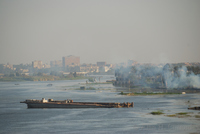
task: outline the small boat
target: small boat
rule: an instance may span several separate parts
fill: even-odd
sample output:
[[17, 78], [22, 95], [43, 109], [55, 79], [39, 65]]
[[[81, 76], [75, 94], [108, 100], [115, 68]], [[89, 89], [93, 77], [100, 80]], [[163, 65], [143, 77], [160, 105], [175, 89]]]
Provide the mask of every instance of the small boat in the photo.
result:
[[133, 101], [132, 103], [126, 102], [128, 103], [123, 102], [125, 103], [120, 103], [104, 102], [73, 102], [73, 100], [67, 100], [59, 101], [58, 99], [58, 101], [51, 99], [45, 100], [45, 98], [42, 98], [42, 100], [30, 99], [20, 102], [21, 103], [26, 103], [28, 108], [118, 108], [127, 107], [125, 108], [133, 107], [134, 105]]

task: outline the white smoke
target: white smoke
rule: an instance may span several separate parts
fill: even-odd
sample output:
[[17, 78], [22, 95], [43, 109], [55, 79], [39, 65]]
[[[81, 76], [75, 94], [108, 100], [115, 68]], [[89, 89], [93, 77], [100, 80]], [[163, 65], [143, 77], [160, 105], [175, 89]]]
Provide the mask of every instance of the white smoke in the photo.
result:
[[163, 75], [165, 80], [166, 88], [200, 88], [200, 78], [197, 74], [196, 76], [192, 71], [189, 75], [188, 72], [187, 67], [183, 66], [179, 68], [178, 69], [177, 71], [171, 70], [170, 69], [166, 70], [163, 71]]
[[[163, 67], [147, 65], [137, 65], [132, 67], [120, 69], [122, 74], [125, 76], [123, 77], [128, 77], [127, 72], [133, 76], [133, 83], [137, 85], [137, 84], [145, 86], [165, 87], [169, 89], [174, 89], [172, 88], [180, 89], [189, 88], [187, 89], [196, 88], [200, 88], [200, 75], [196, 75], [192, 72], [189, 72], [185, 66], [174, 68], [174, 66], [170, 64], [167, 64]], [[150, 84], [146, 81], [150, 78], [152, 80], [151, 84]], [[157, 84], [160, 83], [160, 85]]]

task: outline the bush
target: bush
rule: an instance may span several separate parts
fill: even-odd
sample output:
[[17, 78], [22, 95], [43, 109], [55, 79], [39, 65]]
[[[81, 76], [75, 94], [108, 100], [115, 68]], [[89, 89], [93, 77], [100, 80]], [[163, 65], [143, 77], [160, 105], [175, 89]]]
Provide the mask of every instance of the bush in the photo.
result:
[[159, 111], [154, 111], [150, 113], [153, 115], [159, 115], [164, 114], [162, 111], [158, 110]]
[[92, 78], [88, 78], [89, 82], [94, 82], [94, 79]]
[[84, 90], [85, 88], [85, 86], [81, 86], [80, 89]]
[[185, 115], [189, 113], [179, 112], [181, 113], [177, 113], [177, 115]]

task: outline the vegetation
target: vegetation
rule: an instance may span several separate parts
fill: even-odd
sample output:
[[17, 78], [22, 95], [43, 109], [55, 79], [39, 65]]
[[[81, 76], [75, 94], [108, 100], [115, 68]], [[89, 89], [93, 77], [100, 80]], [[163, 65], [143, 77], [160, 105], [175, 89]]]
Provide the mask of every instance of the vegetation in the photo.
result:
[[5, 76], [2, 78], [0, 78], [0, 81], [4, 81], [8, 82], [13, 81], [48, 81], [63, 80], [72, 80], [83, 79], [87, 79], [89, 78], [81, 75], [78, 75], [70, 74], [66, 76], [60, 76], [48, 75], [44, 75], [43, 73], [39, 73], [33, 76], [25, 76], [27, 75], [21, 76]]
[[190, 113], [185, 112], [181, 112], [179, 113], [178, 113], [170, 115], [165, 115], [168, 117], [175, 117], [182, 118], [187, 117], [191, 117], [191, 115], [187, 115]]
[[92, 78], [88, 78], [89, 83], [90, 82], [94, 82], [94, 79]]
[[95, 90], [97, 89], [93, 87], [90, 87], [86, 88], [86, 90]]
[[112, 82], [96, 82], [94, 83], [87, 83], [87, 85], [92, 85], [105, 84], [112, 84]]
[[181, 112], [179, 113], [175, 113], [178, 115], [187, 115], [189, 113]]
[[159, 111], [154, 111], [149, 114], [155, 115], [159, 115], [164, 114], [162, 110], [157, 110]]
[[173, 115], [165, 115], [168, 117], [176, 117], [178, 115], [175, 114], [171, 114]]
[[80, 89], [85, 90], [86, 89], [85, 86], [81, 86]]
[[132, 96], [136, 94], [132, 93], [126, 93], [122, 92], [118, 94], [123, 95]]

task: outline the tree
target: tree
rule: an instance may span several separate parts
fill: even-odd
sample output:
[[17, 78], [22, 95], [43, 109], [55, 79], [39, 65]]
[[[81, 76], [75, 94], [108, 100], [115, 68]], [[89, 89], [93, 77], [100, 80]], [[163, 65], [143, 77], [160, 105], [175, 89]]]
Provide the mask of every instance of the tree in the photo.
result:
[[8, 76], [10, 77], [14, 77], [15, 75], [16, 74], [12, 73]]
[[18, 72], [16, 72], [16, 76], [20, 76], [22, 75]]
[[77, 77], [77, 73], [75, 71], [73, 74], [74, 77]]
[[39, 72], [38, 72], [37, 76], [43, 76], [43, 73]]

